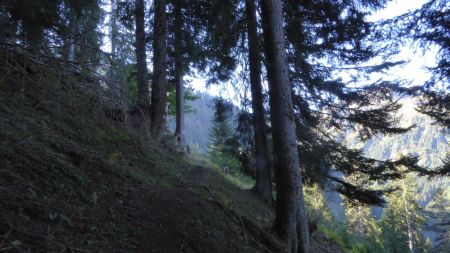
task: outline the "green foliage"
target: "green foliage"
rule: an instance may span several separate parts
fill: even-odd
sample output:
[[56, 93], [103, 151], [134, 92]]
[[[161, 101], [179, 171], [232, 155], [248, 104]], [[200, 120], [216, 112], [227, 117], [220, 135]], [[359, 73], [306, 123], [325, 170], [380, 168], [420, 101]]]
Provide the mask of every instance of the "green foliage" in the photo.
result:
[[[305, 200], [309, 221], [316, 226], [319, 231], [325, 234], [328, 238], [332, 239], [343, 249], [347, 252], [358, 253], [373, 253], [384, 252], [381, 244], [376, 240], [379, 238], [379, 234], [371, 232], [371, 234], [360, 234], [359, 232], [352, 229], [351, 222], [344, 223], [336, 221], [331, 212], [328, 206], [329, 204], [325, 196], [324, 191], [319, 185], [315, 184], [311, 186], [305, 184], [304, 188]], [[373, 218], [367, 221], [370, 225], [370, 226], [379, 230], [378, 225]], [[348, 206], [346, 204], [346, 215], [347, 213]]]
[[[199, 98], [195, 93], [194, 89], [192, 87], [188, 86], [187, 87], [185, 83], [184, 92], [184, 113], [188, 114], [189, 113], [196, 113], [196, 110], [188, 103], [187, 102], [195, 101]], [[175, 86], [173, 85], [169, 85], [168, 88], [167, 100], [168, 106], [168, 115], [172, 116], [176, 116], [176, 95]]]
[[450, 188], [445, 189], [439, 186], [434, 193], [432, 201], [427, 205], [426, 209], [426, 213], [430, 218], [430, 224], [428, 228], [433, 231], [437, 234], [435, 244], [432, 252], [450, 252]]
[[381, 221], [383, 245], [392, 252], [406, 252], [410, 251], [419, 252], [428, 252], [428, 246], [422, 235], [422, 232], [425, 220], [425, 216], [422, 208], [419, 203], [417, 188], [417, 182], [411, 177], [407, 178], [394, 183], [400, 189], [388, 195], [388, 204], [382, 215]]
[[221, 98], [216, 98], [214, 102], [215, 102], [215, 111], [214, 115], [212, 128], [210, 130], [210, 144], [208, 152], [212, 161], [217, 164], [222, 168], [228, 167], [229, 171], [234, 173], [238, 173], [240, 169], [240, 164], [238, 159], [234, 155], [234, 151], [235, 153], [233, 142], [234, 130], [231, 124], [232, 116], [232, 104], [226, 101]]
[[78, 61], [93, 64], [99, 64], [98, 52], [101, 42], [101, 34], [98, 26], [101, 22], [103, 18], [103, 11], [100, 5], [100, 0], [83, 0], [79, 1], [73, 0], [7, 0], [0, 3], [0, 28], [7, 32], [0, 35], [0, 40], [3, 41], [14, 38], [16, 41], [20, 41], [31, 49], [55, 53], [51, 48], [57, 48], [59, 55], [64, 55], [68, 38], [72, 38], [78, 48], [76, 51]]
[[331, 212], [328, 207], [328, 203], [325, 197], [324, 191], [320, 187], [317, 183], [312, 185], [304, 185], [303, 189], [308, 218], [309, 221], [313, 223], [326, 224], [330, 224], [333, 220], [333, 216]]
[[350, 233], [346, 228], [344, 224], [340, 223], [336, 223], [332, 226], [328, 226], [320, 225], [317, 228], [329, 238], [333, 239], [341, 248], [347, 252], [354, 253], [370, 253], [389, 252], [386, 249], [364, 238], [354, 234]]

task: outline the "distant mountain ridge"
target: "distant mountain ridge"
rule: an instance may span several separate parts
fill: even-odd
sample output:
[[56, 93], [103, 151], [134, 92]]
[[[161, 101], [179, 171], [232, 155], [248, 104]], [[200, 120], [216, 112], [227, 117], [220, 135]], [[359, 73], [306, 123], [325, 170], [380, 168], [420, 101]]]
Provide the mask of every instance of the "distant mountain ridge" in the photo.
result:
[[347, 144], [352, 147], [363, 148], [368, 156], [374, 158], [383, 160], [388, 159], [395, 159], [401, 155], [410, 154], [416, 155], [420, 157], [419, 165], [426, 166], [432, 168], [442, 165], [442, 159], [450, 150], [449, 146], [450, 138], [449, 134], [441, 127], [433, 123], [432, 119], [425, 115], [421, 114], [415, 110], [415, 103], [413, 99], [409, 98], [405, 98], [401, 100], [402, 107], [399, 111], [401, 126], [406, 127], [414, 125], [416, 126], [405, 134], [395, 135], [379, 135], [364, 143], [359, 141], [355, 133], [349, 133], [344, 139]]
[[[405, 134], [395, 135], [379, 135], [365, 142], [360, 142], [356, 133], [352, 132], [346, 133], [343, 139], [348, 146], [358, 148], [363, 148], [368, 156], [377, 159], [393, 159], [397, 157], [401, 154], [411, 154], [420, 156], [420, 166], [436, 167], [442, 164], [442, 159], [450, 150], [450, 135], [442, 127], [435, 125], [429, 117], [416, 111], [414, 107], [415, 103], [413, 99], [404, 97], [401, 101], [402, 107], [399, 111], [401, 125], [405, 127], [415, 125], [415, 127]], [[209, 140], [209, 130], [214, 113], [212, 101], [215, 98], [207, 93], [197, 93], [198, 100], [188, 102], [196, 112], [186, 114], [186, 128], [185, 133], [188, 144], [203, 152], [207, 151]]]
[[[404, 98], [400, 101], [402, 105], [398, 115], [402, 127], [416, 126], [406, 133], [397, 135], [378, 135], [366, 142], [361, 142], [355, 133], [350, 133], [343, 139], [348, 146], [363, 149], [368, 157], [382, 160], [398, 158], [401, 155], [411, 154], [419, 157], [419, 165], [431, 168], [435, 168], [442, 165], [442, 160], [450, 151], [450, 136], [448, 131], [434, 123], [431, 118], [416, 111], [414, 98]], [[430, 180], [423, 178], [418, 178], [419, 193], [424, 203], [428, 202], [431, 195], [437, 186], [450, 186], [450, 178], [441, 177]]]

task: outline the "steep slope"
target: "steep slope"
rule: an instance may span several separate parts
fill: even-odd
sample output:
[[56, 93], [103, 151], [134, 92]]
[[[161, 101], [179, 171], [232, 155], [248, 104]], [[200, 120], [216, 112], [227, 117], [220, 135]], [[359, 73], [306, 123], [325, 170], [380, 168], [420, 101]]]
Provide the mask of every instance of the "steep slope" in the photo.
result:
[[[270, 229], [273, 218], [273, 210], [265, 205], [250, 192], [240, 189], [229, 182], [218, 172], [208, 168], [206, 161], [197, 161], [167, 151], [153, 143], [137, 132], [109, 107], [106, 98], [91, 92], [100, 89], [105, 90], [105, 84], [97, 77], [86, 74], [87, 70], [80, 70], [57, 60], [20, 51], [2, 48], [0, 52], [0, 170], [0, 252], [282, 252], [283, 248]], [[313, 252], [339, 252], [336, 244], [318, 233], [314, 233]]]

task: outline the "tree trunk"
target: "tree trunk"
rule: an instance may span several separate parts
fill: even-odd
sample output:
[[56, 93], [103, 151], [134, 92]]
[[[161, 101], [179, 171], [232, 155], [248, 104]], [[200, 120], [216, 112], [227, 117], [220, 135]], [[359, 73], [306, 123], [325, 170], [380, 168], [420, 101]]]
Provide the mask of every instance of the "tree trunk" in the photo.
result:
[[276, 231], [280, 237], [287, 245], [289, 252], [295, 253], [300, 252], [304, 253], [309, 252], [309, 235], [304, 204], [298, 153], [291, 90], [288, 77], [288, 72], [283, 25], [283, 14], [280, 0], [261, 0], [264, 35], [264, 43], [267, 60], [267, 67], [269, 88], [274, 155], [275, 157], [277, 200], [275, 226]]
[[185, 144], [184, 127], [184, 96], [183, 73], [183, 68], [182, 37], [182, 27], [183, 23], [182, 16], [182, 4], [181, 0], [175, 0], [175, 12], [174, 10], [175, 17], [175, 74], [176, 96], [176, 129], [175, 134], [179, 147], [183, 148]]
[[72, 11], [71, 7], [68, 13], [69, 13], [69, 35], [67, 36], [66, 43], [66, 61], [72, 62], [75, 61], [75, 46], [76, 40], [75, 42], [76, 30], [76, 25], [77, 19], [76, 14]]
[[136, 0], [135, 4], [136, 26], [135, 38], [136, 42], [137, 71], [137, 82], [138, 90], [137, 103], [138, 107], [141, 111], [141, 113], [146, 114], [147, 111], [148, 113], [149, 103], [147, 75], [146, 50], [146, 44], [144, 24], [145, 24], [144, 15], [144, 0]]
[[118, 34], [117, 15], [117, 9], [116, 11], [117, 5], [117, 0], [110, 0], [111, 8], [110, 22], [111, 26], [110, 36], [111, 42], [111, 53], [115, 59], [117, 52], [117, 44], [118, 46], [117, 39]]
[[125, 107], [127, 102], [126, 92], [127, 88], [122, 84], [126, 83], [120, 80], [120, 71], [117, 71], [122, 68], [120, 57], [118, 54], [118, 48], [119, 44], [118, 39], [119, 34], [118, 29], [117, 4], [117, 0], [110, 0], [111, 10], [110, 15], [110, 32], [111, 52], [111, 56], [110, 61], [111, 65], [108, 72], [108, 76], [109, 82], [108, 82], [110, 94], [113, 103], [117, 106]]
[[407, 195], [407, 190], [406, 185], [404, 179], [402, 179], [403, 187], [403, 192], [404, 190], [403, 196], [406, 218], [407, 229], [408, 241], [408, 245], [410, 252], [410, 253], [414, 253], [414, 241], [412, 228], [410, 218], [410, 213], [408, 207], [408, 203], [406, 195]]
[[154, 22], [154, 29], [153, 48], [154, 52], [153, 67], [152, 92], [151, 103], [151, 127], [152, 137], [158, 142], [160, 142], [162, 138], [165, 125], [165, 115], [167, 99], [166, 96], [167, 91], [166, 68], [166, 0], [155, 0], [154, 3], [155, 7]]
[[252, 100], [254, 139], [255, 144], [256, 176], [256, 182], [255, 189], [257, 193], [261, 195], [263, 199], [266, 203], [271, 204], [273, 200], [272, 191], [272, 185], [269, 160], [268, 156], [266, 135], [266, 131], [264, 115], [263, 98], [261, 78], [261, 61], [258, 35], [257, 32], [256, 6], [254, 0], [246, 0], [248, 43], [249, 53], [250, 77]]

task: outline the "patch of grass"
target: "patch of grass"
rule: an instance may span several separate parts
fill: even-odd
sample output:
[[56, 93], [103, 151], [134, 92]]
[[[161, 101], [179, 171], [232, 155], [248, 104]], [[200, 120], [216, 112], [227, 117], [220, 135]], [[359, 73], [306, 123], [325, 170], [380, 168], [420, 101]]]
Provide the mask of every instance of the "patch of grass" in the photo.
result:
[[242, 173], [238, 174], [234, 174], [232, 173], [228, 174], [222, 173], [224, 177], [235, 185], [242, 189], [249, 190], [254, 187], [255, 183], [255, 180], [250, 177], [243, 174]]

